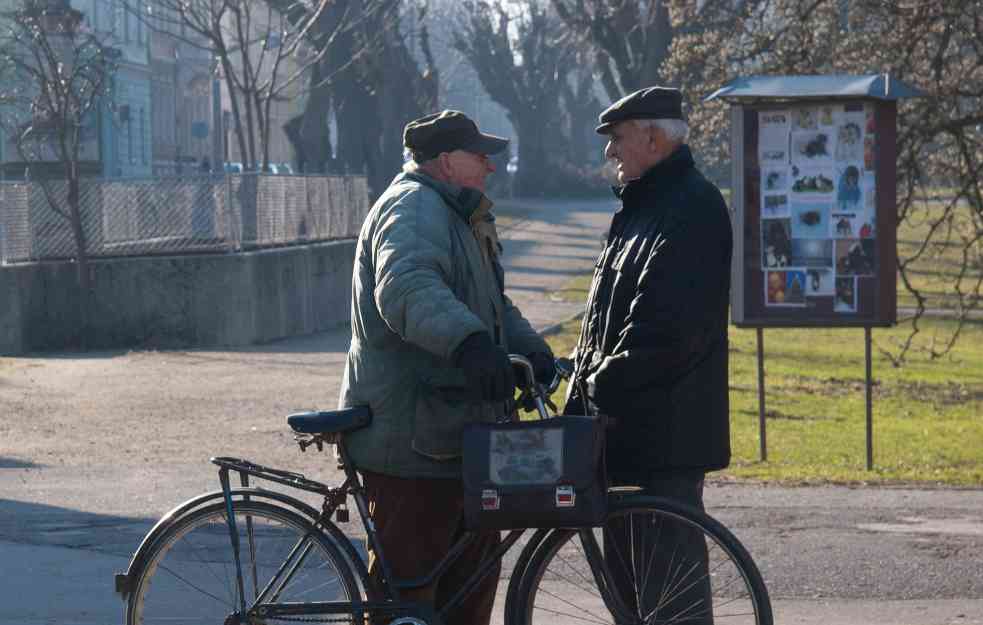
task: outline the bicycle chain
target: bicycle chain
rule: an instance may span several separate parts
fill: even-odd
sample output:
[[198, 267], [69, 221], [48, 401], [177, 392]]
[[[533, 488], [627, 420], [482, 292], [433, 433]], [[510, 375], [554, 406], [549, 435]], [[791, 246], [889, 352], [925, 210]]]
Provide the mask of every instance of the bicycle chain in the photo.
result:
[[279, 616], [275, 619], [282, 621], [316, 623], [353, 623], [352, 619], [350, 617], [342, 618], [313, 617], [297, 617]]
[[[302, 616], [295, 617], [282, 615], [275, 617], [277, 620], [284, 621], [310, 623], [353, 623], [352, 617], [300, 617]], [[394, 608], [377, 610], [376, 612], [386, 613], [393, 613], [395, 617], [400, 610]], [[363, 621], [367, 622], [371, 619], [367, 618]]]

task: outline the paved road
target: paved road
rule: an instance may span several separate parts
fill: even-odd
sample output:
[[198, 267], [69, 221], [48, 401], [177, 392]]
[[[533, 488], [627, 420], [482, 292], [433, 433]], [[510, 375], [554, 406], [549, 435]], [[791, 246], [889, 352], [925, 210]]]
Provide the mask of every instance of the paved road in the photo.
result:
[[[120, 622], [121, 604], [112, 593], [112, 572], [121, 568], [153, 521], [174, 504], [217, 484], [209, 455], [236, 455], [306, 473], [329, 482], [336, 479], [333, 463], [323, 456], [297, 453], [281, 416], [296, 410], [334, 405], [348, 333], [342, 330], [241, 349], [173, 352], [116, 352], [81, 354], [50, 354], [0, 360], [0, 625], [66, 624], [103, 625]], [[904, 625], [983, 624], [983, 490], [875, 488], [779, 488], [714, 481], [707, 489], [708, 509], [736, 532], [759, 562], [774, 597], [778, 623]], [[573, 315], [580, 306], [552, 301], [547, 294], [590, 266], [612, 206], [608, 203], [541, 203], [533, 203], [525, 219], [511, 209], [504, 238], [509, 269], [509, 293], [539, 328]]]

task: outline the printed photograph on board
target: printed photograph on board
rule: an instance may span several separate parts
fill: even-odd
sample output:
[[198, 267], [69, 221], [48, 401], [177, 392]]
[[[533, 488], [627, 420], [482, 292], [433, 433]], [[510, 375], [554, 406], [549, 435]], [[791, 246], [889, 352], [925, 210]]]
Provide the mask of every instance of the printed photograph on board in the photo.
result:
[[799, 270], [790, 270], [786, 272], [786, 286], [784, 296], [784, 303], [787, 305], [805, 305], [806, 275], [805, 271]]
[[761, 224], [762, 246], [762, 269], [783, 267], [787, 266], [791, 255], [790, 228], [789, 219], [762, 219]]
[[832, 163], [835, 142], [830, 129], [804, 132], [792, 132], [790, 141], [791, 147], [791, 162], [801, 165], [828, 165]]
[[834, 211], [831, 216], [831, 221], [833, 228], [833, 237], [840, 239], [871, 238], [874, 236], [874, 226], [872, 217], [869, 212], [864, 210], [852, 212], [842, 212]]
[[864, 138], [864, 169], [871, 171], [875, 169], [874, 138], [869, 135]]
[[869, 276], [874, 275], [876, 265], [875, 256], [875, 239], [836, 239], [835, 244], [836, 272], [838, 276]]
[[758, 142], [759, 152], [772, 151], [781, 151], [783, 155], [788, 145], [789, 123], [789, 111], [778, 111], [763, 111], [759, 113], [759, 133]]
[[820, 126], [832, 126], [835, 124], [836, 114], [836, 107], [830, 105], [826, 105], [819, 108], [819, 117], [818, 121]]
[[784, 194], [778, 195], [762, 195], [762, 218], [788, 217], [789, 213], [789, 205], [788, 196]]
[[862, 121], [846, 117], [837, 128], [837, 138], [835, 154], [836, 160], [841, 162], [846, 161], [861, 161], [863, 157], [863, 134], [861, 125]]
[[833, 178], [834, 174], [832, 170], [828, 168], [812, 169], [806, 169], [796, 166], [792, 166], [792, 181], [791, 191], [796, 194], [809, 195], [828, 195], [833, 194], [835, 187]]
[[792, 130], [815, 130], [818, 126], [818, 120], [817, 109], [809, 107], [795, 108], [791, 111]]
[[794, 267], [818, 267], [831, 269], [833, 265], [833, 239], [799, 239], [793, 238], [791, 242], [791, 254], [790, 265]]
[[830, 237], [829, 230], [829, 214], [830, 208], [828, 204], [821, 202], [803, 202], [791, 204], [791, 239], [825, 239]]
[[784, 164], [788, 162], [788, 156], [787, 147], [782, 147], [780, 148], [771, 148], [759, 150], [761, 163], [763, 165], [774, 164], [772, 165]]
[[834, 295], [834, 276], [831, 269], [808, 269], [806, 272], [806, 297], [830, 296]]
[[783, 167], [781, 168], [766, 168], [762, 169], [761, 180], [761, 189], [763, 193], [770, 193], [783, 192], [787, 189], [788, 181], [788, 169]]
[[836, 208], [841, 211], [854, 211], [860, 209], [863, 197], [861, 185], [861, 174], [859, 166], [851, 165], [837, 166], [836, 187]]
[[834, 311], [842, 313], [853, 313], [857, 311], [856, 300], [856, 277], [836, 277], [835, 282]]

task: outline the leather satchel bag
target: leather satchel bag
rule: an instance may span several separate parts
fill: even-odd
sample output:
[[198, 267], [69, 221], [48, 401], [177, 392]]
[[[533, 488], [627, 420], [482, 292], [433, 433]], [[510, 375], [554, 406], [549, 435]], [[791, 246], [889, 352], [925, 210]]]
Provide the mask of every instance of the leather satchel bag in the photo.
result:
[[465, 428], [463, 438], [463, 476], [465, 522], [470, 529], [502, 529], [600, 526], [607, 514], [607, 484], [604, 453], [605, 441], [605, 421], [603, 417], [581, 416], [562, 416], [524, 422], [470, 424]]

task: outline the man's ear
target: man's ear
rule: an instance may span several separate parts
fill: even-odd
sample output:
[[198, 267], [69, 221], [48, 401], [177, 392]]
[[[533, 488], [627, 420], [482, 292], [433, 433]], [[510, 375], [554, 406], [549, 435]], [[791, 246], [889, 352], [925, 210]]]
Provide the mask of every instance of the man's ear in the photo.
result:
[[653, 126], [648, 126], [644, 128], [648, 136], [648, 142], [650, 149], [653, 153], [658, 152], [661, 148], [661, 144], [660, 142], [662, 130], [660, 128]]
[[437, 157], [439, 169], [442, 175], [449, 179], [453, 176], [453, 164], [450, 157], [450, 153], [446, 152], [442, 152]]

